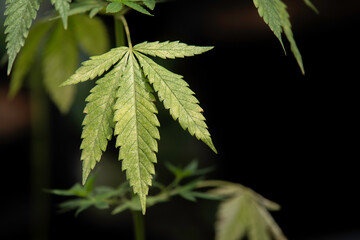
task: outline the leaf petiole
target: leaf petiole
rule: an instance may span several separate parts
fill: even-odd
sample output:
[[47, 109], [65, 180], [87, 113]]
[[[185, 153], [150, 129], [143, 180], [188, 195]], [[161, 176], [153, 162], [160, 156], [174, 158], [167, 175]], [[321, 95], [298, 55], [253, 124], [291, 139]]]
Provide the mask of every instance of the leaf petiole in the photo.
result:
[[118, 18], [122, 21], [125, 31], [127, 37], [128, 45], [129, 48], [131, 52], [132, 50], [132, 44], [130, 34], [129, 28], [126, 20], [124, 16], [122, 15], [118, 15]]

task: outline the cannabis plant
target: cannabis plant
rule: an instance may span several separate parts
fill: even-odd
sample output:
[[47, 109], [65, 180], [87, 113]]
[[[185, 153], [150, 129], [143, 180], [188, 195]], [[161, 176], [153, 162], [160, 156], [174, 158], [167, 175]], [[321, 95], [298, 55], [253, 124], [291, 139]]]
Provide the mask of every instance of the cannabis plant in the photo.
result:
[[[216, 227], [216, 239], [223, 240], [240, 239], [246, 236], [250, 239], [285, 239], [284, 235], [271, 216], [268, 210], [278, 210], [279, 206], [240, 184], [217, 180], [203, 180], [210, 169], [198, 169], [198, 162], [194, 161], [183, 168], [165, 162], [166, 167], [174, 176], [174, 181], [168, 184], [160, 183], [155, 179], [158, 147], [161, 132], [156, 99], [167, 109], [173, 119], [178, 122], [183, 129], [206, 144], [213, 152], [217, 153], [205, 120], [199, 101], [182, 75], [173, 72], [156, 62], [153, 58], [171, 59], [189, 57], [205, 53], [214, 48], [210, 46], [195, 46], [176, 41], [132, 43], [126, 14], [132, 10], [152, 17], [152, 11], [160, 1], [148, 0], [49, 0], [54, 9], [51, 13], [41, 18], [36, 18], [42, 0], [6, 0], [5, 21], [6, 46], [8, 59], [7, 74], [11, 74], [10, 97], [18, 92], [26, 78], [30, 81], [40, 77], [49, 96], [61, 112], [67, 113], [73, 102], [76, 84], [95, 79], [95, 84], [86, 99], [85, 115], [81, 137], [82, 184], [76, 184], [68, 190], [48, 190], [54, 194], [76, 197], [60, 205], [64, 209], [75, 209], [77, 214], [91, 206], [101, 209], [113, 207], [112, 214], [118, 214], [127, 209], [145, 214], [148, 207], [168, 200], [177, 195], [191, 201], [201, 198], [220, 202]], [[285, 51], [282, 36], [284, 32], [302, 73], [305, 73], [301, 55], [294, 39], [286, 6], [281, 0], [253, 0], [259, 14], [277, 37]], [[94, 187], [95, 176], [90, 174], [102, 157], [107, 148], [108, 143], [112, 138], [116, 138], [116, 146], [119, 151], [118, 159], [126, 175], [127, 181], [120, 183], [119, 188], [101, 187]], [[110, 48], [109, 33], [110, 29], [104, 20], [110, 16], [114, 19], [114, 32], [116, 46]], [[78, 69], [79, 51], [91, 56]], [[137, 239], [145, 239], [142, 229], [137, 228], [136, 235]], [[304, 2], [317, 11], [309, 0]], [[149, 190], [152, 186], [153, 190], [149, 196]]]

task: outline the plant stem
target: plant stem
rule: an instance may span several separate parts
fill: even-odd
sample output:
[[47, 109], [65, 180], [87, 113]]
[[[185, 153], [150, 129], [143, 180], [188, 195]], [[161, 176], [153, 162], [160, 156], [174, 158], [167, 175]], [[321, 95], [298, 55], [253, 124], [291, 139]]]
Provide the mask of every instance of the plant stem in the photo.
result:
[[129, 28], [126, 20], [124, 16], [123, 15], [119, 15], [119, 17], [123, 24], [123, 26], [125, 30], [127, 38], [128, 46], [130, 49], [131, 51], [132, 49], [132, 44], [130, 34]]
[[116, 47], [125, 46], [125, 36], [124, 27], [122, 21], [117, 18], [117, 16], [114, 16], [114, 25], [115, 35], [116, 43]]
[[139, 211], [132, 210], [133, 220], [134, 226], [135, 240], [145, 240], [145, 229], [143, 216], [141, 212]]
[[49, 195], [44, 193], [43, 189], [49, 188], [50, 184], [50, 136], [50, 108], [47, 96], [42, 86], [41, 79], [39, 76], [41, 73], [39, 68], [35, 68], [30, 76], [30, 94], [31, 116], [31, 182], [31, 195], [30, 200], [31, 204], [30, 215], [30, 228], [31, 239], [42, 240], [48, 239], [49, 215]]

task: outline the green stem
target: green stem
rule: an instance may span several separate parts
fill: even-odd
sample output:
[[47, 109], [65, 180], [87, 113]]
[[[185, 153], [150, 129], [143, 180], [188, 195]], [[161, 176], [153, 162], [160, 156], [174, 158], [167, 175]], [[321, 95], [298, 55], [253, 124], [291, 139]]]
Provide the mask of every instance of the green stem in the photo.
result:
[[49, 195], [44, 193], [42, 189], [48, 189], [50, 185], [50, 123], [50, 108], [47, 96], [42, 86], [40, 74], [41, 74], [40, 69], [35, 68], [30, 76], [30, 95], [31, 117], [31, 182], [30, 180], [31, 188], [31, 202], [30, 231], [32, 239], [40, 240], [44, 240], [48, 238], [49, 209]]
[[114, 26], [116, 43], [116, 47], [125, 46], [125, 36], [124, 27], [121, 20], [119, 20], [115, 15], [114, 17]]
[[201, 181], [197, 184], [197, 188], [216, 187], [218, 187], [227, 185], [231, 184], [230, 182], [219, 180], [203, 180], [205, 181]]
[[145, 232], [144, 217], [140, 211], [138, 211], [132, 210], [133, 220], [134, 226], [135, 240], [145, 240]]
[[129, 28], [126, 20], [124, 16], [122, 15], [117, 16], [119, 17], [122, 22], [123, 26], [124, 27], [127, 38], [128, 45], [131, 51], [132, 49], [132, 44], [130, 34]]

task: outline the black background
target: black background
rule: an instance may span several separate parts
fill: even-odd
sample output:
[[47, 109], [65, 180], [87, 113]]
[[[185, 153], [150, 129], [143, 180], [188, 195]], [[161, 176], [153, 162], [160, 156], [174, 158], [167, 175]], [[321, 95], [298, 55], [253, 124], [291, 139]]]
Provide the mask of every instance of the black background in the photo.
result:
[[[219, 153], [215, 154], [204, 144], [196, 140], [182, 130], [168, 115], [167, 111], [162, 109], [159, 114], [161, 124], [157, 170], [160, 179], [169, 180], [161, 161], [169, 161], [182, 166], [195, 158], [199, 160], [200, 166], [216, 166], [216, 170], [208, 177], [242, 183], [281, 205], [282, 209], [273, 215], [289, 239], [352, 239], [360, 239], [360, 223], [358, 217], [360, 213], [358, 190], [359, 170], [356, 164], [359, 160], [358, 145], [358, 71], [359, 40], [357, 36], [360, 10], [358, 1], [313, 1], [320, 11], [318, 16], [300, 1], [287, 1], [295, 38], [303, 57], [306, 74], [302, 75], [285, 38], [286, 57], [276, 38], [259, 17], [251, 1], [177, 1], [157, 5], [153, 18], [132, 12], [127, 16], [133, 42], [176, 40], [190, 44], [204, 46], [216, 46], [213, 50], [202, 55], [184, 59], [159, 61], [171, 70], [184, 76], [200, 101], [215, 145]], [[115, 216], [109, 215], [110, 211], [91, 209], [74, 218], [73, 213], [57, 214], [57, 206], [64, 198], [46, 195], [50, 201], [49, 220], [37, 219], [34, 215], [29, 183], [31, 165], [29, 157], [30, 137], [27, 92], [25, 87], [17, 99], [21, 103], [24, 122], [21, 129], [0, 137], [2, 194], [1, 207], [2, 219], [0, 235], [4, 239], [28, 239], [32, 232], [31, 226], [48, 226], [48, 239], [62, 239], [70, 237], [88, 239], [132, 239], [132, 226], [130, 213]], [[172, 202], [158, 205], [147, 210], [146, 223], [148, 239], [213, 239], [216, 203], [200, 200], [198, 205], [176, 197]], [[67, 188], [81, 179], [79, 144], [81, 132], [78, 107], [74, 107], [68, 116], [63, 116], [51, 105], [51, 188]], [[115, 160], [117, 154], [112, 141], [102, 163], [98, 164], [99, 184], [117, 185], [122, 165]], [[8, 81], [3, 68], [1, 82], [1, 96], [6, 95]], [[112, 25], [111, 19], [105, 18], [105, 23]], [[85, 97], [79, 94], [80, 103]]]

